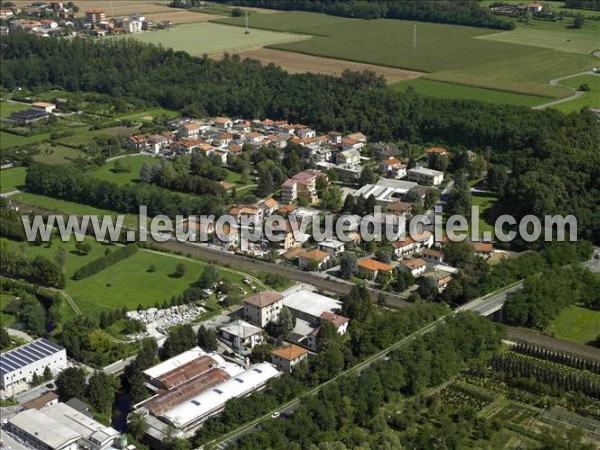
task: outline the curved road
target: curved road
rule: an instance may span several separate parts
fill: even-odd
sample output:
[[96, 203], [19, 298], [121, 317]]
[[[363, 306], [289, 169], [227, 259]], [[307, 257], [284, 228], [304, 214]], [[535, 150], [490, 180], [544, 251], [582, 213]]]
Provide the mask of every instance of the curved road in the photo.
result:
[[590, 71], [581, 72], [579, 73], [557, 78], [550, 81], [551, 86], [560, 86], [574, 91], [574, 94], [568, 97], [533, 107], [532, 109], [537, 110], [542, 109], [556, 105], [565, 102], [573, 100], [582, 96], [585, 92], [576, 89], [565, 85], [561, 85], [560, 81], [571, 78], [584, 75], [594, 75], [594, 72], [590, 70]]

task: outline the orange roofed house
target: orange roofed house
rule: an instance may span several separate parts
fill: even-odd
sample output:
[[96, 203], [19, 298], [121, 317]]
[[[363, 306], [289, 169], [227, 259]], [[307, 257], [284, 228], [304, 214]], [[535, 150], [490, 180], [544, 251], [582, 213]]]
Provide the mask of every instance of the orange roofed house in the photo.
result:
[[370, 280], [374, 280], [380, 272], [391, 272], [393, 269], [393, 267], [389, 265], [373, 259], [366, 259], [358, 262], [358, 267], [359, 275], [365, 278]]
[[308, 357], [309, 351], [304, 348], [294, 344], [287, 345], [288, 346], [272, 350], [271, 355], [271, 361], [278, 369], [287, 373], [292, 373], [293, 367], [300, 363]]
[[283, 307], [283, 296], [277, 292], [268, 291], [255, 294], [245, 299], [244, 300], [244, 314], [247, 320], [263, 328], [271, 321], [277, 321], [280, 313]]
[[326, 252], [319, 250], [314, 249], [312, 250], [306, 251], [298, 255], [299, 267], [306, 270], [316, 270], [320, 271], [324, 265], [326, 265], [330, 258], [330, 255]]
[[298, 173], [287, 180], [282, 185], [282, 201], [286, 203], [290, 203], [299, 198], [306, 198], [310, 203], [314, 203], [317, 199], [316, 180], [320, 177], [327, 177], [321, 170], [310, 169]]

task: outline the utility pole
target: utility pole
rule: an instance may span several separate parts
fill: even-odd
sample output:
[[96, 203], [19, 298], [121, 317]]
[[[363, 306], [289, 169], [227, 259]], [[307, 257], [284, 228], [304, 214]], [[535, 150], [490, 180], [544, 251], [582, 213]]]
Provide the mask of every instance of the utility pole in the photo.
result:
[[413, 49], [416, 49], [417, 45], [417, 27], [415, 23], [413, 30]]

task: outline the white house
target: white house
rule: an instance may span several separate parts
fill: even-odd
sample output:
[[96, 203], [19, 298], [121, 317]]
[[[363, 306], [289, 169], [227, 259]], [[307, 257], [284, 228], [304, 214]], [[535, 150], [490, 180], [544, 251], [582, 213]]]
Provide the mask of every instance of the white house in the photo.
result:
[[423, 274], [426, 270], [427, 263], [421, 258], [412, 259], [403, 261], [399, 264], [398, 269], [407, 271], [411, 273], [413, 277], [417, 278]]
[[409, 180], [410, 179], [420, 184], [436, 186], [442, 183], [444, 176], [443, 172], [421, 167], [410, 169], [408, 171]]
[[317, 243], [317, 248], [322, 251], [326, 252], [331, 256], [329, 257], [334, 257], [339, 254], [345, 251], [345, 245], [344, 243], [334, 239], [328, 240]]
[[219, 332], [220, 338], [226, 341], [235, 349], [251, 349], [260, 344], [264, 341], [263, 336], [263, 330], [260, 328], [242, 320], [238, 320], [219, 328]]

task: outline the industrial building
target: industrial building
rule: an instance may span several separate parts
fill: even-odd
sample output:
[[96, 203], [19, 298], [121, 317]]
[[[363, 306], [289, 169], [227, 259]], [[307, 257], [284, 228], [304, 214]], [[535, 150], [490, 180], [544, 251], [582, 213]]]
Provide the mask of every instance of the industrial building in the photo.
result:
[[117, 445], [117, 440], [120, 435], [118, 431], [111, 427], [106, 426], [83, 414], [63, 403], [56, 403], [39, 410], [35, 409], [27, 409], [8, 420], [7, 425], [8, 431], [35, 449], [44, 450], [75, 450], [79, 448], [86, 448], [92, 450], [104, 450]]
[[0, 373], [1, 377], [0, 384], [1, 389], [12, 393], [26, 388], [31, 381], [34, 374], [42, 376], [46, 367], [48, 367], [54, 375], [67, 367], [67, 357], [66, 350], [62, 347], [44, 338], [40, 338], [11, 350], [0, 355]]
[[320, 323], [320, 318], [323, 312], [327, 312], [338, 313], [342, 308], [342, 302], [326, 296], [307, 290], [300, 290], [290, 294], [283, 298], [283, 303], [291, 312], [297, 318], [309, 322], [316, 323]]

